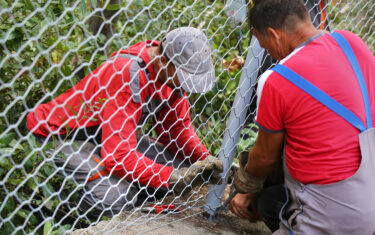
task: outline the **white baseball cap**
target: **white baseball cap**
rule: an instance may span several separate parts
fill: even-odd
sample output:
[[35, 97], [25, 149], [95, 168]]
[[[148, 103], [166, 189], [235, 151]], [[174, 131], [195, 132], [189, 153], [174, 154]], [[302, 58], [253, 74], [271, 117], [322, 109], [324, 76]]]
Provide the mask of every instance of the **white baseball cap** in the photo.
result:
[[205, 34], [198, 29], [191, 27], [182, 27], [168, 32], [162, 42], [162, 44], [165, 54], [174, 65], [176, 69], [177, 75], [182, 88], [187, 92], [196, 93], [203, 93], [211, 90], [215, 82], [215, 72], [211, 56], [211, 48], [208, 40]]

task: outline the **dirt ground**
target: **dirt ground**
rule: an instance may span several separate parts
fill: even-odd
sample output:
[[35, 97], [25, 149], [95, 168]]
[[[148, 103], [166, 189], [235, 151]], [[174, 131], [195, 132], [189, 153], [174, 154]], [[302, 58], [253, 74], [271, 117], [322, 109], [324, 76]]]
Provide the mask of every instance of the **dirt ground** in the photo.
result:
[[[174, 198], [171, 196], [166, 197], [162, 202], [164, 204], [172, 203], [182, 210], [178, 213], [174, 214], [157, 214], [141, 212], [140, 208], [124, 212], [110, 221], [103, 221], [94, 226], [84, 229], [73, 231], [70, 235], [112, 234], [116, 235], [151, 234], [155, 235], [174, 234], [190, 235], [213, 234], [221, 234], [230, 235], [234, 234], [247, 235], [267, 235], [272, 234], [263, 222], [252, 223], [246, 220], [240, 219], [228, 211], [221, 212], [217, 217], [215, 222], [210, 221], [203, 216], [203, 207], [208, 190], [208, 185], [201, 188], [198, 192], [178, 198]], [[228, 196], [227, 191], [224, 196], [224, 201]]]

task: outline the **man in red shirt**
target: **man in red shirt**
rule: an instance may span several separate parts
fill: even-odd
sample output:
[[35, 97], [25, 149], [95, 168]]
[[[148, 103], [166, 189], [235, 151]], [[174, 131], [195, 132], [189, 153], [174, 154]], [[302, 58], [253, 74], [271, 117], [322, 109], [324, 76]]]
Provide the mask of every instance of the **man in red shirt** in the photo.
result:
[[[130, 208], [147, 200], [154, 199], [159, 193], [163, 195], [173, 190], [177, 194], [186, 192], [197, 183], [202, 183], [202, 177], [208, 181], [210, 177], [214, 181], [222, 169], [222, 162], [211, 156], [196, 134], [190, 120], [188, 99], [185, 92], [202, 93], [211, 89], [215, 81], [215, 75], [211, 57], [211, 49], [207, 38], [200, 30], [190, 27], [182, 27], [167, 33], [163, 41], [147, 41], [138, 43], [128, 48], [114, 53], [111, 58], [83, 79], [76, 85], [48, 103], [38, 105], [27, 117], [27, 128], [36, 135], [50, 141], [52, 136], [58, 136], [58, 150], [66, 154], [67, 160], [55, 159], [58, 165], [62, 167], [66, 176], [71, 177], [79, 184], [85, 184], [84, 194], [79, 204], [82, 210], [96, 210], [98, 214], [111, 215], [125, 208]], [[153, 139], [138, 131], [149, 117], [154, 121], [153, 129], [158, 137]], [[67, 139], [73, 139], [74, 144]], [[192, 163], [194, 168], [188, 168]]]
[[[279, 60], [279, 64], [262, 75], [258, 84], [258, 105], [256, 123], [260, 126], [257, 140], [247, 159], [242, 159], [242, 167], [235, 178], [235, 186], [240, 193], [231, 201], [231, 210], [241, 218], [256, 219], [256, 210], [271, 230], [279, 234], [293, 233], [304, 234], [370, 234], [374, 233], [375, 209], [374, 199], [375, 194], [373, 178], [374, 161], [365, 157], [359, 140], [362, 134], [374, 125], [375, 109], [375, 57], [362, 40], [348, 31], [338, 31], [332, 34], [317, 30], [313, 25], [301, 0], [261, 0], [254, 2], [254, 7], [249, 11], [251, 25], [254, 33], [260, 43], [271, 55]], [[278, 185], [262, 189], [265, 178], [282, 160], [284, 164], [285, 182], [287, 187], [286, 194], [283, 186]], [[361, 125], [355, 125], [335, 108], [330, 106], [333, 100], [343, 106]], [[359, 82], [361, 76], [355, 71], [360, 71], [363, 76], [363, 83]], [[320, 94], [328, 95], [321, 101]], [[357, 70], [353, 60], [358, 62]]]

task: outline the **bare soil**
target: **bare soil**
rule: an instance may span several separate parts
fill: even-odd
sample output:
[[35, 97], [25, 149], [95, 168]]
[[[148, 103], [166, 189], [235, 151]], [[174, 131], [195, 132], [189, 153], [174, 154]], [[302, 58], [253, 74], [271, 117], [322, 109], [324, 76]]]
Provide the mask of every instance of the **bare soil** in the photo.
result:
[[[151, 234], [155, 235], [174, 234], [190, 235], [199, 234], [221, 234], [230, 235], [234, 234], [249, 235], [267, 235], [272, 234], [263, 222], [252, 223], [236, 216], [229, 211], [223, 211], [217, 217], [215, 222], [210, 221], [203, 216], [203, 207], [209, 187], [205, 186], [198, 191], [194, 191], [194, 193], [177, 198], [170, 196], [165, 197], [164, 200], [159, 200], [164, 204], [172, 203], [182, 210], [178, 213], [174, 214], [158, 214], [141, 212], [141, 208], [136, 208], [131, 211], [127, 211], [122, 213], [110, 221], [103, 221], [94, 226], [84, 229], [77, 230], [69, 234], [74, 235], [82, 234], [86, 235], [97, 234], [131, 235], [136, 234]], [[228, 196], [227, 191], [224, 196], [224, 201]]]

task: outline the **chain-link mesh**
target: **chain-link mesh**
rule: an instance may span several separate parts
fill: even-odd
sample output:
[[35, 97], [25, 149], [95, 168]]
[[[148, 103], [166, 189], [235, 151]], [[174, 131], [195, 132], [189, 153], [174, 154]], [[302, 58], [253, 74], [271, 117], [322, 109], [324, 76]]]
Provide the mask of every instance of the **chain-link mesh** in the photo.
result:
[[[251, 37], [245, 21], [233, 21], [228, 15], [238, 14], [228, 10], [226, 1], [185, 1], [65, 0], [11, 1], [1, 0], [0, 17], [0, 56], [0, 101], [0, 234], [58, 234], [90, 226], [124, 212], [119, 226], [106, 226], [105, 232], [121, 230], [170, 215], [154, 213], [156, 208], [150, 205], [157, 203], [176, 206], [167, 208], [169, 213], [183, 213], [195, 208], [202, 208], [207, 194], [205, 186], [217, 176], [215, 170], [219, 171], [215, 158], [199, 161], [209, 155], [218, 156], [240, 78]], [[171, 89], [155, 80], [162, 72], [155, 75], [153, 61], [161, 60], [159, 55], [153, 60], [138, 62], [136, 58], [120, 58], [121, 50], [132, 49], [123, 53], [141, 57], [141, 49], [152, 44], [149, 40], [162, 40], [168, 32], [181, 26], [190, 26], [198, 28], [208, 37], [216, 78], [215, 86], [208, 92], [203, 94], [187, 93], [186, 97], [177, 89]], [[329, 1], [328, 6], [324, 2], [306, 0], [316, 27], [335, 29], [347, 29], [356, 33], [375, 51], [374, 17], [375, 1]], [[250, 149], [256, 137], [256, 128], [252, 123], [255, 111], [255, 95], [247, 107], [246, 123], [241, 132], [241, 138], [236, 147], [238, 152]], [[263, 71], [273, 62], [263, 59], [259, 69]]]

